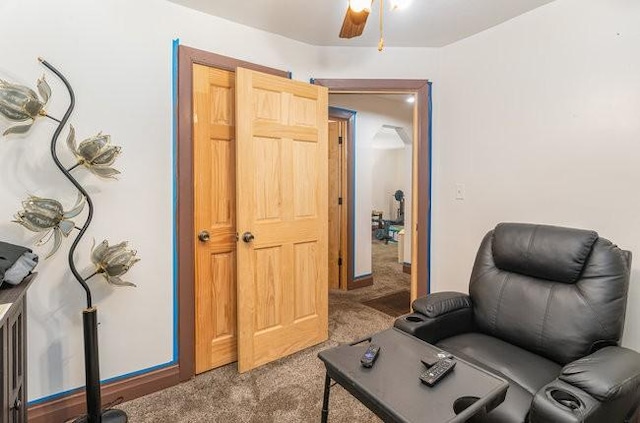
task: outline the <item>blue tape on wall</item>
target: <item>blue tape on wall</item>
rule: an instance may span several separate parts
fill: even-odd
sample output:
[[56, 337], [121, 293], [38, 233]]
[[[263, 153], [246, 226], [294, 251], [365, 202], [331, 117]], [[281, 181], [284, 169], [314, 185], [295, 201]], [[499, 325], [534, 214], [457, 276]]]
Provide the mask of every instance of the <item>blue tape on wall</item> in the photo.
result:
[[[167, 367], [173, 364], [172, 362], [168, 362], [148, 368], [114, 377], [106, 379], [101, 380], [101, 384], [104, 384], [114, 382], [144, 374]], [[84, 391], [84, 386], [80, 387], [71, 389], [34, 400], [28, 402], [28, 406], [35, 405], [51, 401], [79, 392]]]
[[173, 236], [172, 243], [173, 265], [173, 358], [172, 363], [177, 363], [179, 354], [178, 343], [178, 265], [177, 242], [177, 205], [178, 201], [177, 194], [177, 116], [178, 100], [177, 96], [178, 92], [178, 63], [179, 39], [174, 39], [172, 43], [172, 156], [173, 169], [172, 176], [172, 195], [173, 199], [172, 204], [172, 232]]
[[432, 137], [433, 131], [433, 87], [432, 82], [428, 82], [429, 89], [428, 96], [428, 126], [429, 148], [429, 177], [428, 196], [429, 200], [428, 217], [428, 231], [427, 238], [429, 255], [428, 260], [427, 274], [428, 278], [427, 290], [427, 294], [431, 293], [431, 262], [433, 254], [432, 253], [432, 205], [433, 199], [432, 194], [433, 164], [433, 141]]

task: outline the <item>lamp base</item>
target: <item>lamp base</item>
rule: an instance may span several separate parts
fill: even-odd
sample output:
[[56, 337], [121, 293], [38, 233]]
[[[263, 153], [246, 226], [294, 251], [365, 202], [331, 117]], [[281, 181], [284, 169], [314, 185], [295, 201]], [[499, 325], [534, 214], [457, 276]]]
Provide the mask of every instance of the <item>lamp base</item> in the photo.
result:
[[[101, 419], [102, 423], [127, 423], [128, 419], [127, 415], [124, 411], [116, 409], [111, 409], [102, 412]], [[89, 421], [87, 415], [73, 422], [75, 423], [88, 423]]]

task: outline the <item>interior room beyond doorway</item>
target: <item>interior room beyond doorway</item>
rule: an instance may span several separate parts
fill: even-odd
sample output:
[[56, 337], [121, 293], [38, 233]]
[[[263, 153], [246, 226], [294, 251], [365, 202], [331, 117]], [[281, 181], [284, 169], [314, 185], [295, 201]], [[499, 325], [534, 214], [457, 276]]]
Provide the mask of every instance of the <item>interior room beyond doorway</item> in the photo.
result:
[[352, 300], [393, 316], [408, 312], [410, 304], [411, 237], [413, 126], [414, 103], [407, 101], [414, 99], [412, 94], [330, 94], [329, 101], [330, 106], [355, 111], [356, 117], [353, 154], [354, 192], [350, 197], [352, 204], [347, 205], [354, 208], [353, 218], [354, 276], [358, 278], [369, 277], [374, 281], [372, 285], [349, 292]]

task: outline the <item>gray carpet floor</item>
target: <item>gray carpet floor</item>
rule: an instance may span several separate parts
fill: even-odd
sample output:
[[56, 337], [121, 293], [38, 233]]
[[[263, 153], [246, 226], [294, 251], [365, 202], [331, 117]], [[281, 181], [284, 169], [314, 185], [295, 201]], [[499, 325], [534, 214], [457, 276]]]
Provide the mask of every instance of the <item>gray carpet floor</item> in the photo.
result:
[[[336, 291], [330, 292], [329, 313], [329, 341], [266, 365], [244, 374], [238, 374], [235, 363], [199, 375], [190, 381], [117, 406], [127, 412], [131, 423], [195, 423], [204, 422], [227, 423], [272, 423], [319, 422], [322, 402], [324, 379], [324, 366], [317, 357], [319, 351], [361, 338], [369, 334], [392, 327], [394, 318], [359, 303], [410, 287], [409, 275], [402, 274], [402, 265], [397, 262], [397, 244], [385, 245], [376, 241], [373, 250], [374, 286], [348, 292]], [[330, 423], [379, 422], [378, 418], [338, 385], [332, 387], [329, 419]]]

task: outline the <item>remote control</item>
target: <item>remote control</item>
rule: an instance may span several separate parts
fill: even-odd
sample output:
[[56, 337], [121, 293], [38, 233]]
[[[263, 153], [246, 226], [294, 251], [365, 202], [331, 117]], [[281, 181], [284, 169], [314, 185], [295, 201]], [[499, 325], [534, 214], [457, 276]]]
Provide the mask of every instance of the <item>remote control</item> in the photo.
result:
[[456, 364], [455, 360], [449, 359], [441, 359], [435, 364], [430, 368], [420, 375], [420, 380], [428, 386], [432, 387], [440, 380], [445, 376], [452, 371]]
[[446, 358], [449, 359], [453, 359], [453, 355], [449, 353], [444, 351], [439, 351], [441, 352], [432, 352], [422, 358], [421, 357], [421, 361], [426, 367], [430, 368], [431, 367], [439, 361]]
[[379, 353], [380, 347], [372, 343], [368, 348], [361, 358], [361, 362], [362, 366], [368, 368], [372, 367], [377, 358]]

